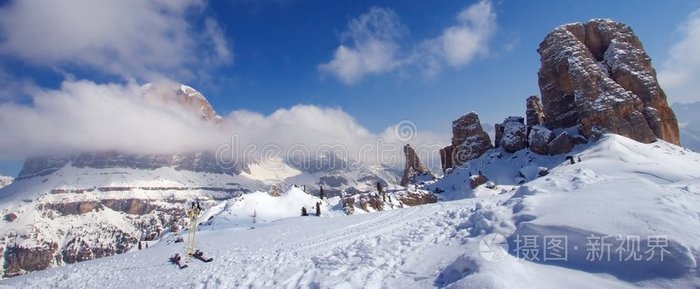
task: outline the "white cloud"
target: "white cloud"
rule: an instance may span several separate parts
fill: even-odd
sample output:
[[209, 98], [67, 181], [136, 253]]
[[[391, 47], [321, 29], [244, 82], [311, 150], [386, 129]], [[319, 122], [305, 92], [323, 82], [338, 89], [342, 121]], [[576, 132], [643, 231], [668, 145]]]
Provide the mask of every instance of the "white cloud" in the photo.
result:
[[[426, 156], [448, 142], [449, 136], [414, 130], [409, 138], [398, 137], [393, 126], [378, 134], [372, 133], [341, 109], [302, 105], [279, 109], [269, 115], [246, 111], [234, 111], [217, 123], [205, 122], [186, 108], [177, 105], [177, 101], [161, 101], [162, 97], [144, 97], [142, 88], [134, 83], [122, 84], [98, 84], [88, 81], [65, 81], [59, 90], [50, 90], [34, 88], [29, 92], [32, 99], [32, 104], [0, 104], [0, 158], [16, 159], [30, 156], [113, 150], [128, 153], [157, 154], [209, 150], [214, 150], [223, 144], [231, 144], [234, 135], [238, 142], [233, 156], [259, 158], [266, 146], [273, 146], [284, 154], [301, 145], [313, 156], [323, 148], [342, 146], [348, 159], [375, 163], [380, 159], [393, 159], [396, 165], [403, 166], [401, 145], [407, 141], [415, 147], [424, 146]], [[430, 163], [439, 165], [439, 158]], [[378, 155], [380, 149], [384, 150], [383, 155]]]
[[67, 65], [75, 65], [126, 78], [135, 77], [146, 79], [159, 74], [181, 78], [192, 78], [191, 69], [202, 63], [210, 65], [230, 62], [233, 56], [226, 39], [215, 20], [207, 19], [201, 30], [194, 22], [205, 6], [204, 0], [74, 0], [56, 1], [22, 0], [9, 3], [0, 10], [0, 54], [13, 56], [33, 64], [60, 67]]
[[446, 28], [437, 37], [421, 41], [411, 54], [405, 53], [400, 42], [404, 29], [397, 16], [393, 11], [376, 7], [350, 22], [348, 29], [343, 35], [351, 40], [349, 45], [342, 44], [335, 50], [334, 57], [330, 62], [319, 65], [319, 71], [333, 75], [346, 84], [354, 84], [363, 79], [366, 75], [388, 73], [400, 67], [412, 65], [420, 66], [425, 74], [432, 75], [440, 71], [445, 64], [454, 67], [461, 67], [470, 63], [476, 56], [488, 54], [488, 44], [496, 29], [496, 16], [491, 0], [483, 0], [463, 9], [456, 17], [456, 24]]
[[682, 34], [682, 39], [671, 47], [669, 53], [669, 57], [663, 64], [658, 76], [660, 83], [666, 92], [670, 102], [682, 102], [686, 103], [700, 100], [700, 10], [695, 10], [690, 16], [680, 27]]
[[240, 142], [238, 146], [243, 147], [254, 145], [258, 148], [258, 152], [266, 145], [273, 144], [283, 152], [295, 152], [295, 148], [299, 148], [300, 143], [312, 156], [317, 155], [325, 149], [332, 148], [351, 160], [373, 163], [381, 162], [386, 165], [403, 166], [403, 158], [402, 145], [408, 142], [416, 148], [423, 160], [434, 168], [439, 168], [440, 162], [437, 151], [449, 142], [449, 136], [420, 130], [413, 125], [407, 135], [399, 135], [395, 125], [390, 126], [382, 132], [377, 134], [371, 132], [359, 124], [354, 117], [337, 108], [320, 107], [311, 105], [297, 105], [287, 109], [280, 109], [267, 116], [258, 113], [246, 111], [235, 111], [228, 115], [225, 121], [229, 131], [235, 133]]
[[330, 62], [319, 65], [318, 69], [322, 72], [332, 74], [346, 84], [356, 83], [369, 74], [378, 74], [391, 71], [400, 65], [398, 40], [404, 32], [404, 29], [393, 11], [388, 9], [373, 7], [368, 12], [349, 22], [347, 31], [342, 34], [341, 39], [350, 41], [348, 45], [341, 44], [335, 51], [334, 57]]
[[75, 152], [117, 150], [126, 152], [159, 153], [186, 151], [203, 147], [211, 144], [215, 130], [184, 109], [151, 102], [141, 96], [141, 87], [132, 83], [126, 85], [114, 84], [98, 84], [88, 81], [65, 81], [59, 90], [46, 90], [35, 88], [30, 92], [32, 99], [32, 105], [6, 104], [0, 105], [0, 151], [4, 157], [18, 158], [35, 155], [46, 155]]
[[464, 9], [456, 16], [456, 24], [443, 30], [442, 34], [436, 38], [424, 41], [420, 46], [418, 58], [423, 58], [425, 65], [427, 74], [433, 74], [440, 70], [443, 63], [453, 67], [460, 67], [468, 64], [478, 55], [488, 55], [488, 43], [496, 29], [496, 14], [493, 10], [493, 6], [490, 0], [483, 0]]

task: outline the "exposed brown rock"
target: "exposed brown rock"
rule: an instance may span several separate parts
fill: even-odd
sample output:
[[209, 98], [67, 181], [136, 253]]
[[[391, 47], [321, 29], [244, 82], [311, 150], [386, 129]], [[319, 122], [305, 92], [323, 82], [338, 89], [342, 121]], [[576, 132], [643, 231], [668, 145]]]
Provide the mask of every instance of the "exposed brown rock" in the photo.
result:
[[486, 183], [488, 180], [488, 178], [486, 176], [479, 174], [477, 175], [470, 176], [469, 180], [470, 182], [470, 187], [473, 189], [481, 185]]
[[500, 141], [500, 146], [505, 150], [509, 152], [514, 152], [518, 151], [527, 147], [528, 143], [527, 132], [527, 128], [524, 123], [524, 119], [521, 117], [509, 117], [504, 120], [502, 125], [503, 129], [503, 135]]
[[112, 255], [116, 254], [116, 250], [109, 245], [106, 249], [104, 246], [100, 247], [94, 247], [84, 240], [80, 238], [75, 238], [67, 243], [62, 251], [62, 259], [64, 263], [70, 264], [74, 263]]
[[544, 154], [548, 154], [548, 145], [555, 137], [554, 133], [550, 130], [545, 127], [540, 125], [536, 125], [531, 128], [528, 138], [529, 146], [530, 150], [536, 153], [546, 155]]
[[527, 126], [532, 126], [537, 125], [544, 124], [545, 118], [544, 110], [539, 98], [540, 97], [534, 96], [529, 96], [526, 101], [526, 122]]
[[18, 218], [16, 217], [18, 217], [16, 213], [12, 212], [13, 213], [9, 213], [4, 216], [5, 221], [10, 222], [12, 222]]
[[150, 213], [157, 208], [152, 204], [146, 200], [131, 198], [133, 199], [105, 199], [100, 202], [105, 206], [113, 210], [123, 212], [128, 214], [137, 215], [144, 215]]
[[502, 140], [504, 132], [504, 128], [503, 124], [498, 123], [496, 124], [495, 125], [495, 136], [494, 145], [496, 148], [500, 147], [500, 143]]
[[556, 155], [570, 152], [573, 148], [574, 145], [572, 139], [566, 131], [564, 131], [554, 138], [548, 145], [548, 153], [551, 155]]
[[423, 180], [427, 180], [434, 179], [434, 177], [427, 167], [423, 164], [421, 162], [415, 150], [407, 143], [403, 148], [404, 155], [406, 160], [403, 176], [400, 183], [403, 187], [411, 183], [415, 183]]
[[482, 128], [478, 115], [474, 112], [471, 112], [453, 121], [452, 128], [452, 163], [455, 167], [466, 163], [470, 160], [474, 159], [480, 156], [485, 152], [493, 147], [490, 137]]
[[425, 192], [406, 192], [405, 194], [401, 194], [397, 196], [398, 200], [405, 205], [409, 206], [424, 205], [422, 204], [434, 203], [438, 201], [436, 196], [434, 194]]
[[37, 247], [24, 247], [17, 245], [13, 245], [7, 246], [4, 256], [5, 256], [5, 270], [4, 277], [12, 277], [34, 271], [47, 269], [55, 263], [58, 244], [53, 242], [51, 243], [45, 243]]
[[369, 212], [369, 211], [370, 206], [373, 210], [378, 211], [382, 211], [384, 206], [384, 202], [382, 200], [381, 196], [373, 194], [364, 194], [359, 197], [360, 204], [360, 208], [361, 208], [365, 211]]
[[659, 138], [675, 144], [679, 143], [678, 125], [675, 116], [668, 105], [665, 94], [659, 85], [649, 57], [644, 50], [641, 43], [629, 26], [608, 20], [593, 20], [586, 23], [567, 24], [559, 27], [545, 37], [538, 50], [541, 57], [541, 66], [538, 77], [547, 127], [562, 128], [578, 126], [583, 136], [590, 137], [599, 131], [614, 133], [626, 136], [641, 142], [651, 142]]
[[354, 203], [355, 205], [355, 200], [353, 196], [343, 197], [343, 204], [344, 210], [347, 215], [350, 215], [354, 213], [354, 208], [355, 210]]
[[73, 215], [81, 215], [92, 211], [101, 209], [102, 205], [97, 201], [81, 201], [77, 202], [53, 203], [42, 204], [38, 207], [41, 209], [48, 209], [56, 211], [64, 216]]
[[454, 167], [454, 165], [452, 161], [452, 147], [453, 146], [449, 145], [439, 150], [439, 154], [440, 154], [442, 168], [443, 172], [450, 168]]

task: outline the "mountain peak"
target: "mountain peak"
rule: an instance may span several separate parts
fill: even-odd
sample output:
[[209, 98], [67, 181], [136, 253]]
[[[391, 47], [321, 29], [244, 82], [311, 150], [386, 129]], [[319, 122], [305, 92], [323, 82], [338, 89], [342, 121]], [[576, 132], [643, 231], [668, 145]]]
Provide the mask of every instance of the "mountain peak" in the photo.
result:
[[195, 114], [205, 121], [215, 121], [223, 118], [216, 113], [211, 105], [203, 94], [191, 87], [183, 84], [171, 82], [157, 82], [155, 83], [148, 83], [142, 86], [142, 95], [147, 98], [168, 105], [175, 104], [184, 109]]

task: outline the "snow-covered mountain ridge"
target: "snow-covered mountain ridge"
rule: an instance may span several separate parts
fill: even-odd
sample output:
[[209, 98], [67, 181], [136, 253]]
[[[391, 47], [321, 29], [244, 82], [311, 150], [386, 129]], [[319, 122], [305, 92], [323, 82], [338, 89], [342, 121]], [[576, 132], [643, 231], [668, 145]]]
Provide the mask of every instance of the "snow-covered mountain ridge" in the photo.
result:
[[[524, 288], [694, 288], [700, 279], [696, 272], [700, 249], [697, 243], [700, 233], [700, 155], [689, 150], [661, 141], [645, 145], [618, 135], [606, 135], [596, 142], [576, 147], [572, 153], [582, 159], [573, 165], [562, 156], [542, 156], [523, 150], [511, 154], [496, 148], [475, 161], [484, 172], [503, 172], [492, 177], [495, 187], [483, 185], [471, 190], [456, 185], [468, 183], [468, 167], [459, 168], [429, 186], [444, 188], [441, 202], [412, 208], [348, 216], [325, 214], [320, 217], [291, 217], [268, 223], [259, 223], [253, 229], [228, 223], [219, 223], [199, 233], [199, 247], [215, 260], [211, 263], [191, 262], [189, 268], [181, 270], [167, 262], [169, 256], [184, 249], [181, 244], [162, 241], [151, 245], [148, 249], [38, 272], [1, 281], [0, 288], [94, 287], [115, 288], [139, 286], [153, 287], [262, 288], [277, 287], [360, 288]], [[610, 248], [611, 260], [587, 259], [587, 252], [594, 252], [593, 239], [604, 236], [640, 237], [640, 260], [619, 262], [615, 246]], [[567, 261], [543, 261], [543, 236], [567, 236]], [[510, 244], [509, 252], [496, 260], [483, 245], [484, 237], [492, 233], [503, 235], [508, 243], [493, 244], [496, 248]], [[525, 258], [526, 248], [518, 248], [515, 241], [526, 236], [538, 236], [540, 252]], [[649, 258], [650, 237], [663, 237], [667, 241], [662, 261], [657, 248], [655, 257]], [[546, 176], [519, 176], [533, 166], [549, 168]]]
[[[374, 190], [376, 183], [395, 184], [396, 175], [382, 167], [364, 167], [356, 169], [328, 167], [323, 165], [297, 168], [284, 163], [287, 173], [274, 172], [275, 166], [250, 161], [234, 167], [220, 166], [214, 153], [206, 151], [171, 154], [140, 154], [106, 151], [28, 158], [13, 185], [0, 189], [0, 212], [3, 224], [0, 228], [0, 276], [9, 277], [33, 271], [126, 252], [137, 246], [140, 241], [153, 241], [166, 232], [179, 230], [183, 226], [186, 206], [190, 201], [199, 200], [205, 208], [246, 193], [258, 191], [268, 192], [272, 187], [285, 188], [292, 185], [307, 186], [310, 192], [316, 192], [323, 185], [328, 196], [339, 195], [343, 192], [354, 194]], [[193, 114], [213, 126], [217, 126], [221, 117], [216, 114], [204, 96], [191, 87], [178, 84], [147, 84], [142, 89], [144, 97], [160, 105]]]

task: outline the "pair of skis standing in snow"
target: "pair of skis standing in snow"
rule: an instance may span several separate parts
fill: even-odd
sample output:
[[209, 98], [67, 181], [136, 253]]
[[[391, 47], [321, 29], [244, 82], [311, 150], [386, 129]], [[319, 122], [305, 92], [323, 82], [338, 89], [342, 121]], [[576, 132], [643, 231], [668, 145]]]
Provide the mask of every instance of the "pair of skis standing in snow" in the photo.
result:
[[[191, 208], [188, 212], [190, 221], [188, 231], [188, 239], [186, 243], [185, 262], [189, 262], [191, 257], [207, 263], [213, 261], [213, 258], [205, 257], [203, 252], [195, 248], [195, 241], [196, 233], [198, 226], [198, 219], [202, 209], [201, 208], [199, 202], [200, 201], [192, 202]], [[170, 262], [177, 265], [181, 269], [187, 268], [189, 266], [183, 263], [180, 255], [181, 254], [177, 253], [170, 257]]]

